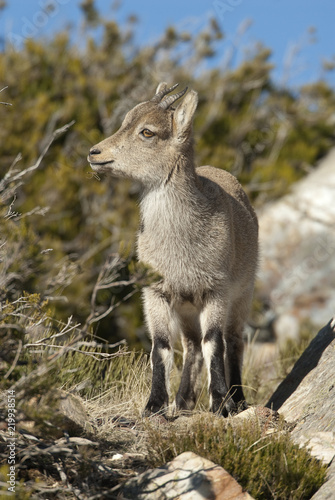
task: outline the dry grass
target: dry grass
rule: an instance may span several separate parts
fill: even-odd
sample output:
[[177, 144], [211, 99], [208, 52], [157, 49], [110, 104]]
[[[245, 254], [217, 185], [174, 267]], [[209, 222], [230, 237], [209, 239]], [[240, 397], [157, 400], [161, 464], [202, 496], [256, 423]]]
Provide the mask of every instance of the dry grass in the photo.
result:
[[[27, 489], [38, 498], [48, 492], [48, 498], [60, 498], [60, 494], [69, 489], [87, 497], [102, 498], [113, 489], [117, 493], [125, 480], [149, 467], [160, 465], [184, 451], [193, 451], [223, 466], [256, 498], [307, 499], [320, 487], [325, 477], [325, 469], [304, 450], [300, 449], [291, 442], [289, 433], [281, 423], [279, 427], [271, 426], [272, 434], [267, 433], [263, 423], [256, 419], [242, 421], [237, 417], [227, 419], [219, 418], [207, 412], [208, 404], [205, 376], [203, 380], [201, 394], [195, 410], [189, 417], [180, 417], [170, 422], [161, 417], [142, 418], [142, 411], [149, 395], [151, 376], [148, 355], [129, 351], [124, 347], [116, 347], [113, 354], [98, 339], [83, 343], [80, 337], [76, 338], [76, 326], [69, 324], [58, 328], [58, 334], [39, 306], [38, 299], [26, 297], [24, 304], [33, 324], [46, 322], [49, 342], [40, 342], [35, 328], [34, 342], [22, 346], [24, 360], [29, 350], [30, 364], [24, 368], [17, 362], [15, 352], [11, 354], [11, 375], [19, 397], [17, 418], [18, 428], [22, 431], [17, 440], [18, 457], [22, 457], [22, 463], [18, 462], [18, 478], [24, 481]], [[256, 397], [266, 398], [268, 387], [262, 380], [265, 372], [277, 376], [274, 359], [274, 352], [261, 351], [258, 346], [249, 346], [246, 353], [244, 377], [250, 380]], [[87, 423], [74, 426], [69, 435], [89, 438], [88, 444], [80, 446], [66, 438], [70, 431], [70, 422], [60, 411], [64, 391], [75, 394], [78, 405], [84, 405], [88, 416]], [[172, 378], [172, 389], [175, 394], [180, 377], [180, 361], [178, 352]], [[10, 330], [3, 346], [11, 345]], [[45, 465], [45, 449], [49, 450], [49, 463]], [[47, 330], [39, 329], [40, 341]], [[0, 453], [5, 462], [6, 447]], [[50, 483], [57, 484], [54, 495]], [[60, 332], [70, 332], [71, 336], [60, 335]], [[59, 468], [60, 456], [62, 463], [61, 474]], [[31, 314], [36, 307], [39, 314]], [[263, 371], [259, 366], [263, 358]], [[285, 363], [287, 351], [283, 350]], [[9, 388], [7, 380], [3, 389]], [[289, 345], [290, 356], [294, 352]], [[1, 475], [7, 474], [4, 468]]]

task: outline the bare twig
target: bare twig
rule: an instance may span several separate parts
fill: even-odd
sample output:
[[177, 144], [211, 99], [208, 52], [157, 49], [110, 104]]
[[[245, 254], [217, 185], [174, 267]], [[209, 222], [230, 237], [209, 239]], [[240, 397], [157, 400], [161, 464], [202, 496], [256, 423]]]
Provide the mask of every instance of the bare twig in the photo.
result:
[[121, 280], [115, 281], [119, 275], [119, 271], [123, 268], [125, 264], [123, 260], [116, 254], [107, 259], [99, 274], [99, 275], [93, 289], [91, 299], [91, 312], [86, 320], [83, 330], [85, 333], [91, 324], [98, 322], [110, 314], [119, 306], [138, 291], [135, 289], [131, 290], [128, 294], [117, 302], [115, 302], [115, 296], [113, 296], [109, 306], [102, 312], [97, 311], [97, 295], [100, 290], [110, 289], [122, 286], [128, 286], [133, 285], [137, 282], [137, 278], [133, 277], [127, 280]]
[[110, 305], [103, 313], [99, 314], [96, 312], [91, 313], [86, 322], [86, 324], [90, 325], [99, 321], [107, 316], [123, 303], [133, 296], [137, 291], [136, 289], [135, 289], [130, 292], [127, 295], [117, 302], [112, 301]]
[[[67, 323], [62, 329], [60, 332], [53, 334], [38, 340], [34, 345], [36, 346], [46, 341], [57, 338], [63, 336], [80, 327], [80, 323], [78, 323], [74, 325], [71, 324], [72, 320], [72, 316], [71, 315], [68, 319]], [[25, 347], [29, 346], [27, 343]]]
[[50, 147], [54, 140], [67, 131], [75, 122], [73, 119], [72, 121], [60, 128], [55, 130], [51, 135], [50, 139], [47, 142], [42, 152], [35, 163], [30, 167], [22, 171], [12, 178], [11, 181], [15, 181], [19, 179], [28, 173], [37, 169], [40, 165], [43, 159]]
[[0, 325], [0, 329], [14, 329], [20, 332], [21, 333], [25, 332], [25, 330], [21, 325], [13, 323], [14, 324], [9, 323], [5, 323], [5, 324]]
[[[0, 102], [0, 104], [11, 106], [13, 104], [6, 102]], [[3, 87], [0, 91], [1, 92], [6, 89], [8, 88], [8, 86], [4, 86], [6, 87]]]
[[5, 379], [7, 379], [10, 375], [16, 366], [17, 363], [21, 352], [22, 351], [22, 347], [23, 343], [22, 343], [21, 339], [19, 339], [19, 343], [17, 351], [13, 362], [12, 365], [8, 371], [4, 376]]
[[49, 211], [49, 207], [42, 207], [38, 206], [36, 207], [30, 211], [23, 214], [19, 214], [16, 218], [18, 221], [32, 215], [38, 215], [45, 216], [45, 214]]
[[7, 214], [5, 215], [5, 219], [9, 219], [17, 216], [20, 215], [18, 212], [14, 212], [12, 209], [15, 203], [16, 199], [16, 195], [14, 195], [13, 199], [8, 208]]
[[[118, 356], [122, 355], [129, 354], [129, 352], [121, 351], [114, 353], [96, 352], [81, 350], [80, 347], [89, 345], [91, 343], [85, 342], [77, 342], [75, 347], [71, 347], [59, 345], [54, 344], [42, 343], [36, 343], [26, 344], [24, 348], [39, 347], [48, 347], [58, 349], [64, 349], [64, 347], [67, 347], [67, 351], [77, 352], [84, 355], [91, 357], [97, 360], [111, 359]], [[122, 340], [114, 344], [108, 346], [113, 347], [124, 345], [126, 341]]]
[[67, 131], [75, 122], [73, 119], [72, 121], [60, 128], [55, 130], [51, 135], [40, 155], [36, 161], [33, 165], [19, 172], [13, 170], [13, 166], [21, 159], [20, 155], [17, 156], [14, 162], [5, 176], [0, 183], [0, 191], [3, 191], [9, 183], [14, 182], [19, 180], [29, 173], [39, 168], [40, 165], [44, 157], [48, 151], [53, 142], [61, 135]]
[[61, 481], [64, 482], [68, 485], [68, 479], [63, 469], [60, 465], [60, 464], [56, 462], [55, 465], [59, 474]]

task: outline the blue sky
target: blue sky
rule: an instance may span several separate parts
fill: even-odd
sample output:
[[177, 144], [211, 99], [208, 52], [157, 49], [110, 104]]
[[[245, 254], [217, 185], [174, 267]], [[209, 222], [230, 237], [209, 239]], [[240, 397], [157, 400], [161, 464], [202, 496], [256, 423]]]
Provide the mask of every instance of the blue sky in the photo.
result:
[[[226, 51], [229, 43], [235, 39], [240, 26], [248, 19], [252, 21], [248, 29], [240, 38], [240, 59], [244, 49], [251, 48], [258, 40], [273, 51], [272, 61], [276, 67], [272, 76], [277, 82], [295, 86], [313, 81], [325, 75], [322, 71], [322, 60], [335, 58], [335, 0], [195, 0], [191, 2], [172, 0], [168, 2], [124, 0], [116, 11], [112, 9], [112, 1], [97, 0], [96, 4], [105, 18], [115, 18], [123, 24], [130, 14], [136, 14], [139, 20], [136, 31], [136, 40], [140, 45], [148, 44], [157, 38], [167, 26], [173, 24], [187, 29], [198, 30], [206, 25], [206, 21], [211, 17], [215, 17], [227, 37], [218, 45], [219, 57], [215, 60], [217, 64]], [[70, 22], [75, 26], [79, 26], [81, 18], [78, 0], [8, 0], [8, 6], [0, 15], [0, 36], [8, 38], [18, 43], [28, 36], [50, 35]], [[44, 13], [44, 5], [51, 1], [55, 4], [53, 15]], [[335, 70], [327, 76], [328, 81], [335, 87]], [[316, 29], [315, 35], [308, 32], [311, 26]]]

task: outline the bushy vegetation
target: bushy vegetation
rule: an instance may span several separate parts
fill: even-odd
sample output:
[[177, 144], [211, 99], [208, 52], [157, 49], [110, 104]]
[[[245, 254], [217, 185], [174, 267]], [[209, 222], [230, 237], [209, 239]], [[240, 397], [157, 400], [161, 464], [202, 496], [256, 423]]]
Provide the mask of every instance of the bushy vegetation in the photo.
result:
[[301, 449], [291, 441], [289, 434], [280, 423], [275, 432], [267, 433], [257, 419], [237, 423], [233, 422], [227, 424], [226, 420], [207, 414], [202, 414], [188, 423], [183, 422], [182, 429], [172, 425], [167, 429], [156, 428], [152, 427], [149, 434], [149, 442], [152, 450], [151, 459], [152, 463], [157, 466], [164, 464], [185, 451], [191, 451], [220, 465], [238, 480], [241, 485], [256, 499], [278, 498], [283, 499], [309, 499], [324, 482], [326, 469], [304, 449]]
[[[135, 44], [136, 20], [132, 17], [126, 26], [120, 26], [113, 20], [101, 19], [92, 0], [82, 2], [84, 43], [75, 44], [70, 28], [45, 39], [28, 39], [20, 49], [6, 44], [0, 55], [0, 77], [1, 101], [12, 105], [0, 104], [0, 338], [0, 391], [5, 397], [8, 387], [17, 391], [17, 423], [21, 433], [17, 446], [22, 467], [18, 478], [36, 485], [40, 480], [62, 480], [64, 484], [55, 489], [54, 495], [68, 495], [73, 485], [81, 492], [101, 494], [124, 479], [108, 466], [107, 455], [115, 451], [124, 452], [129, 447], [145, 456], [146, 436], [156, 434], [141, 424], [140, 412], [148, 395], [150, 370], [146, 354], [130, 352], [124, 341], [132, 348], [148, 348], [138, 291], [146, 283], [157, 278], [149, 270], [135, 263], [133, 249], [138, 220], [137, 200], [140, 186], [124, 180], [100, 179], [91, 172], [86, 160], [89, 147], [116, 130], [126, 112], [135, 104], [152, 96], [159, 81], [177, 82], [197, 89], [200, 99], [195, 124], [197, 162], [227, 169], [238, 177], [257, 206], [284, 194], [293, 182], [305, 175], [328, 150], [334, 141], [335, 92], [323, 80], [294, 91], [277, 87], [271, 78], [270, 50], [260, 45], [246, 55], [240, 66], [234, 68], [232, 46], [228, 46], [224, 66], [199, 70], [216, 52], [219, 43], [225, 45], [225, 37], [215, 19], [196, 34], [169, 28], [154, 45], [139, 49]], [[152, 443], [157, 461], [170, 458], [180, 451], [191, 449], [223, 465], [240, 479], [256, 498], [268, 498], [273, 490], [277, 498], [301, 498], [321, 484], [325, 471], [290, 443], [286, 434], [275, 439], [261, 437], [259, 429], [241, 429], [241, 435], [228, 427], [212, 437], [208, 423], [199, 421], [182, 440], [172, 426], [165, 441], [164, 433]], [[101, 451], [94, 453], [67, 441], [67, 448], [59, 447], [58, 438], [69, 432], [59, 411], [64, 392], [76, 395], [89, 412], [90, 421], [76, 429], [103, 442]], [[254, 473], [250, 483], [236, 472], [247, 448]], [[279, 486], [265, 463], [279, 459]], [[130, 426], [118, 440], [116, 430], [120, 417], [127, 418]], [[284, 483], [295, 480], [297, 496], [288, 496]], [[254, 402], [264, 402], [264, 393], [254, 394]], [[206, 397], [202, 397], [196, 410], [206, 408]], [[19, 492], [22, 498], [31, 497], [22, 487]], [[259, 468], [265, 476], [261, 481], [256, 472]], [[256, 442], [264, 444], [255, 454]], [[5, 479], [8, 469], [1, 469], [0, 473]], [[175, 385], [180, 377], [176, 368]], [[104, 469], [100, 464], [103, 453]]]
[[[133, 246], [138, 220], [137, 200], [139, 187], [126, 181], [105, 178], [100, 183], [93, 175], [86, 161], [87, 152], [92, 145], [116, 130], [125, 114], [133, 105], [152, 96], [159, 81], [165, 80], [191, 86], [199, 92], [200, 99], [195, 125], [197, 160], [200, 165], [208, 163], [231, 171], [241, 180], [256, 205], [284, 194], [293, 182], [305, 175], [328, 150], [334, 141], [333, 117], [335, 110], [334, 90], [323, 81], [293, 91], [277, 87], [271, 78], [270, 50], [260, 45], [246, 52], [244, 60], [237, 68], [233, 66], [234, 52], [243, 49], [227, 43], [225, 64], [199, 71], [216, 53], [217, 48], [225, 48], [225, 36], [214, 19], [197, 34], [169, 28], [154, 45], [140, 49], [134, 43], [136, 20], [132, 17], [124, 27], [111, 20], [101, 19], [92, 1], [81, 3], [85, 15], [80, 46], [73, 42], [71, 30], [67, 29], [47, 39], [28, 39], [20, 49], [14, 48], [8, 43], [0, 54], [0, 81], [5, 89], [0, 96], [13, 106], [0, 106], [1, 132], [0, 176], [4, 178], [10, 169], [18, 174], [36, 163], [56, 129], [72, 122], [68, 130], [57, 137], [37, 166], [15, 182], [12, 175], [5, 182], [10, 189], [1, 221], [2, 242], [6, 240], [6, 254], [12, 255], [12, 243], [27, 253], [7, 268], [11, 276], [21, 275], [10, 288], [14, 294], [39, 293], [44, 298], [49, 297], [58, 318], [64, 321], [71, 315], [82, 324], [90, 313], [90, 296], [101, 266], [111, 252], [117, 252], [121, 241]], [[130, 302], [122, 306], [113, 316], [100, 322], [99, 333], [113, 341], [126, 336], [130, 344], [138, 346], [146, 342], [138, 295]], [[111, 295], [107, 292], [99, 297], [102, 305], [109, 302]], [[113, 290], [126, 296], [128, 291]], [[23, 214], [31, 213], [29, 219]]]

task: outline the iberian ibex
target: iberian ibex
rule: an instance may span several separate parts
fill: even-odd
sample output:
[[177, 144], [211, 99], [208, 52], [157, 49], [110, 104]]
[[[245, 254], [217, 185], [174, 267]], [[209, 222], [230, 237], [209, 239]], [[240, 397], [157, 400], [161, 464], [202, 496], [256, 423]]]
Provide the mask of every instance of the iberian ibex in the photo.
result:
[[184, 352], [181, 381], [175, 402], [178, 410], [192, 410], [195, 405], [203, 358], [207, 367], [211, 410], [226, 415], [246, 407], [241, 378], [243, 348], [242, 333], [249, 310], [253, 292], [258, 252], [258, 225], [256, 216], [243, 189], [235, 177], [223, 170], [209, 166], [195, 168], [192, 132], [192, 119], [197, 106], [197, 93], [191, 90], [174, 110], [173, 104], [188, 90], [170, 95], [177, 85], [170, 88], [164, 82], [159, 85], [153, 98], [136, 106], [128, 112], [120, 128], [115, 134], [90, 149], [88, 160], [93, 170], [140, 181], [143, 188], [140, 205], [141, 221], [138, 237], [138, 259], [151, 267], [163, 278], [143, 290], [146, 321], [152, 338], [151, 364], [152, 368], [152, 387], [145, 413], [166, 412], [169, 400], [169, 376], [173, 361], [173, 343], [177, 334], [181, 333]]

